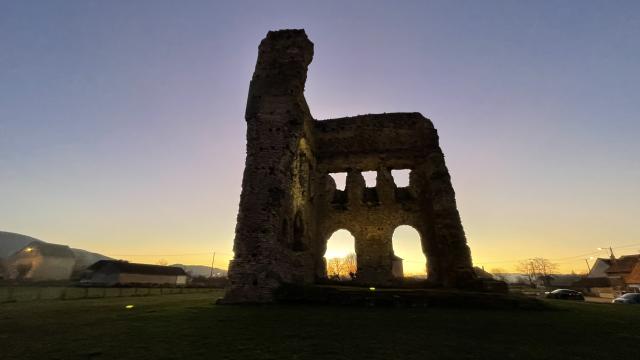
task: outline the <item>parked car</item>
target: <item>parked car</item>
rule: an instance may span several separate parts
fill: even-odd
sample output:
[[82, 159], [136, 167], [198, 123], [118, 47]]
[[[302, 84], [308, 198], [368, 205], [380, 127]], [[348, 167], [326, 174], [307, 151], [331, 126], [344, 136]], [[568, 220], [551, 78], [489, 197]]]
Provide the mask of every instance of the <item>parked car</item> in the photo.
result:
[[612, 299], [612, 303], [623, 304], [640, 304], [640, 293], [627, 293], [613, 300]]
[[571, 300], [584, 300], [584, 295], [580, 292], [568, 289], [556, 289], [556, 290], [549, 292], [545, 292], [546, 298], [554, 299]]

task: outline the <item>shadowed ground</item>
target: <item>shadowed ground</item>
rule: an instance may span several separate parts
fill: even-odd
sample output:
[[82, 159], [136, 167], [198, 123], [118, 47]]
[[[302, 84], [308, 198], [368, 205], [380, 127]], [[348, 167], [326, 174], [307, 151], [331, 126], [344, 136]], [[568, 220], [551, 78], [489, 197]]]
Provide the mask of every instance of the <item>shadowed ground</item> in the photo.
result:
[[[640, 307], [560, 302], [552, 303], [555, 310], [533, 311], [511, 310], [475, 310], [444, 308], [384, 308], [312, 306], [214, 306], [212, 294], [187, 294], [181, 295], [84, 300], [48, 301], [0, 304], [0, 359], [296, 359], [551, 359], [609, 359], [635, 356], [640, 338]], [[127, 304], [136, 305], [132, 310], [124, 309]]]

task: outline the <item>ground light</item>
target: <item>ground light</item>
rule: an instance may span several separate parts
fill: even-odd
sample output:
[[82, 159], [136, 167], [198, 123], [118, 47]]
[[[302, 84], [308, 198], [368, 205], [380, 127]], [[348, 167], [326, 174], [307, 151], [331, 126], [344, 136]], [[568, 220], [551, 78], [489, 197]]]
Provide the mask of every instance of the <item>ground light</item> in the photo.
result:
[[130, 309], [134, 308], [134, 305], [126, 305], [125, 307], [126, 309]]

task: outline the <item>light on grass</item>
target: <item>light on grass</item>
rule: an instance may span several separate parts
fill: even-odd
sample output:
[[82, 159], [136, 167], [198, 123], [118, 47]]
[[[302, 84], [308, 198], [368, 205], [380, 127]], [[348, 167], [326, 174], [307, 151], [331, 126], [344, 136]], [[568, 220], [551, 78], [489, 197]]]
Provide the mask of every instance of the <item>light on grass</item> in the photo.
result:
[[370, 287], [369, 289], [370, 291], [374, 291], [377, 289], [374, 287]]
[[130, 309], [134, 308], [134, 305], [126, 305], [125, 307], [126, 309]]

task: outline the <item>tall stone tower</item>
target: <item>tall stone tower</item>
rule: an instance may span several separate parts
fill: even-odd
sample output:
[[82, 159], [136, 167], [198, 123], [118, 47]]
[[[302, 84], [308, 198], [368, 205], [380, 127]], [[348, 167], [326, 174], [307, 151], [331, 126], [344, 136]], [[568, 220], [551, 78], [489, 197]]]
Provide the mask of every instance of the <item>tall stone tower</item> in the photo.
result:
[[[234, 248], [235, 256], [229, 267], [230, 286], [225, 297], [225, 302], [268, 302], [273, 300], [274, 290], [284, 283], [311, 284], [326, 276], [324, 255], [328, 238], [338, 229], [346, 229], [355, 237], [358, 268], [356, 278], [362, 284], [390, 284], [393, 280], [392, 265], [394, 256], [391, 240], [394, 229], [401, 225], [411, 225], [419, 232], [427, 263], [429, 285], [465, 288], [477, 283], [449, 176], [433, 123], [418, 113], [395, 113], [367, 115], [318, 121], [312, 118], [304, 96], [307, 69], [313, 58], [313, 46], [303, 30], [270, 31], [260, 45], [256, 67], [250, 86], [245, 117], [247, 124], [247, 151]], [[409, 187], [397, 187], [391, 175], [393, 169], [411, 169]], [[338, 190], [330, 174], [338, 172], [348, 173], [345, 190]], [[362, 175], [362, 171], [377, 171], [377, 187], [367, 188]]]

